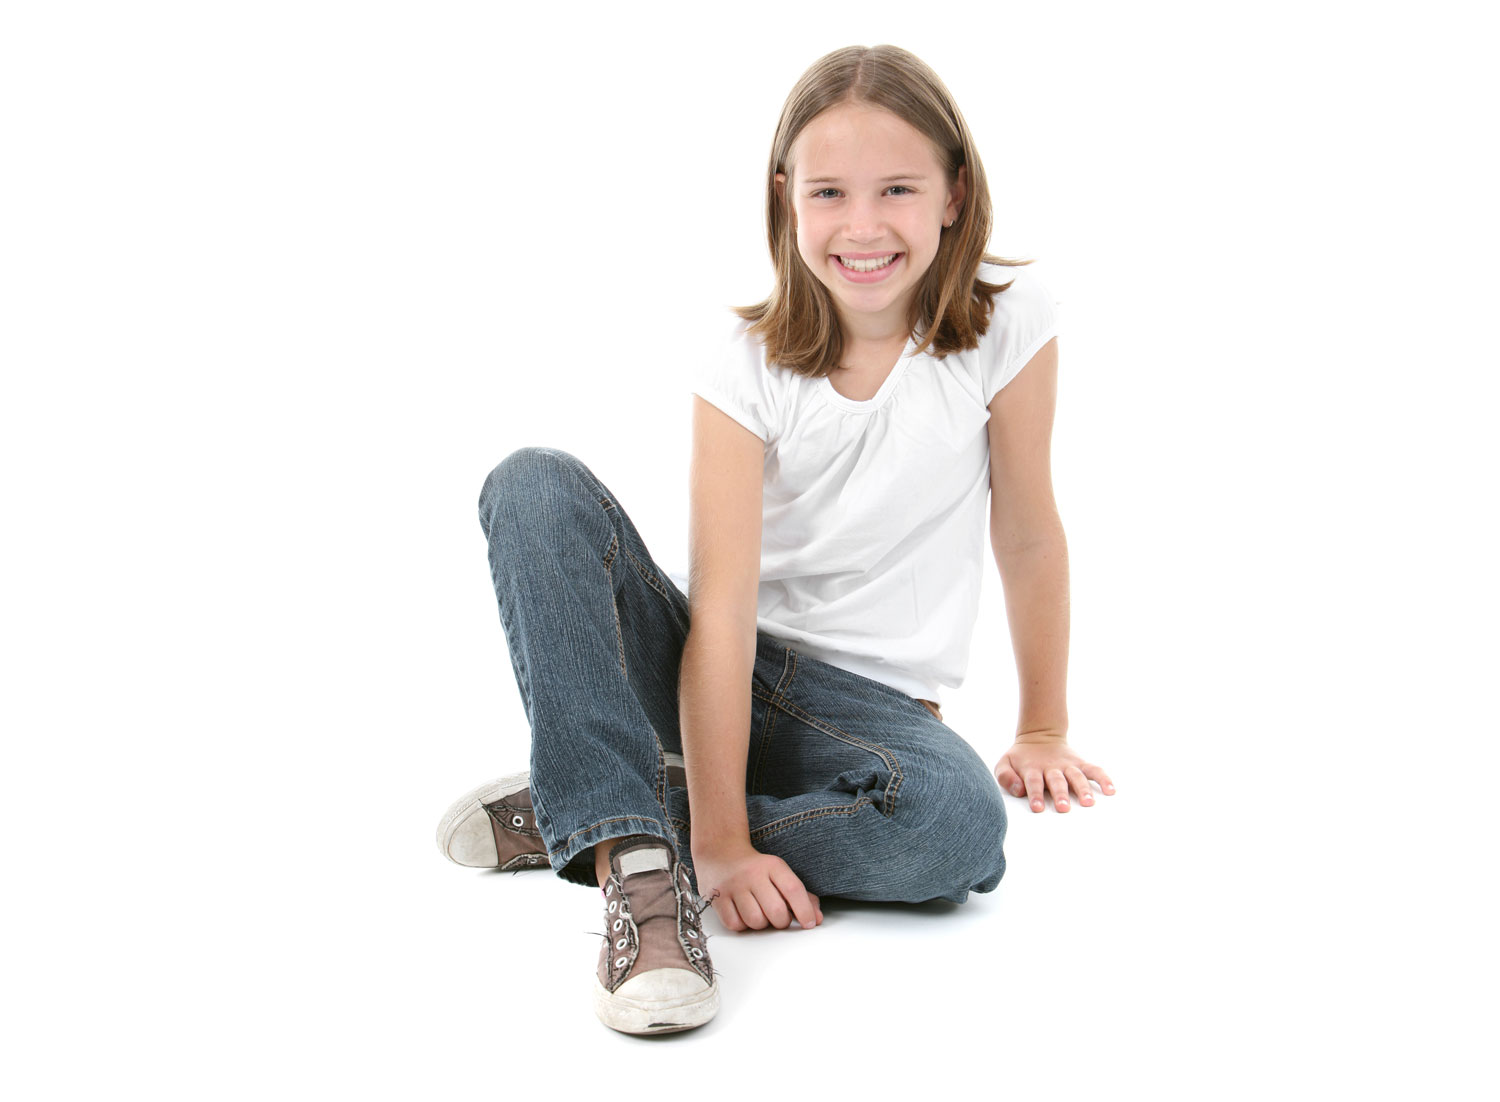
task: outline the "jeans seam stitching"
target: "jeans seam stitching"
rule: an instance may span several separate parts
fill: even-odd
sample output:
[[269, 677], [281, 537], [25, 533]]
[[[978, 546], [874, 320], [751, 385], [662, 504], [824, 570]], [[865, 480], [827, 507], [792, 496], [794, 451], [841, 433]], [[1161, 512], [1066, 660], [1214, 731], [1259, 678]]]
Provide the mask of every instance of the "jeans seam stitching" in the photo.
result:
[[851, 815], [861, 807], [873, 805], [873, 801], [867, 796], [859, 796], [853, 803], [806, 810], [764, 825], [751, 832], [751, 841], [755, 842], [811, 819], [835, 815]]
[[778, 697], [782, 697], [789, 689], [795, 678], [798, 657], [798, 653], [788, 648], [784, 664], [783, 674], [774, 691]]
[[774, 733], [776, 709], [768, 707], [763, 723], [760, 746], [757, 753], [752, 772], [750, 791], [755, 791], [758, 785], [759, 773], [767, 745]]
[[767, 709], [766, 715], [763, 721], [760, 743], [752, 769], [751, 774], [749, 791], [753, 793], [757, 790], [759, 775], [766, 747], [774, 731], [774, 725], [775, 709]]
[[903, 771], [892, 753], [882, 746], [862, 740], [825, 721], [810, 715], [782, 696], [770, 696], [768, 701], [774, 708], [778, 708], [829, 736], [865, 750], [881, 758], [891, 772], [891, 780], [886, 787], [881, 810], [888, 818], [893, 814], [895, 798], [904, 778]]
[[[614, 595], [615, 591], [612, 566], [618, 552], [622, 552], [633, 562], [638, 562], [629, 550], [621, 544], [619, 533], [615, 532], [604, 559], [609, 582], [610, 604], [615, 626], [621, 674], [629, 680], [618, 602]], [[666, 771], [663, 748], [653, 729], [653, 740], [657, 750], [657, 769], [653, 794], [666, 817], [668, 813], [666, 794]], [[678, 841], [675, 830], [669, 829], [675, 849]], [[614, 508], [607, 498], [601, 498], [600, 503]]]
[[630, 815], [614, 817], [598, 821], [575, 832], [565, 839], [559, 848], [559, 852], [566, 849], [576, 838], [609, 823], [629, 821], [636, 821], [653, 824], [659, 828], [663, 825], [655, 819], [639, 815]]
[[666, 771], [663, 751], [659, 739], [655, 740], [657, 752], [657, 765], [654, 794], [659, 805], [663, 808], [664, 814], [670, 824], [670, 819], [667, 815], [666, 796]]
[[618, 534], [613, 539], [604, 559], [604, 564], [608, 578], [610, 598], [610, 604], [616, 632], [617, 646], [621, 673], [628, 678], [622, 628], [619, 615], [618, 603], [614, 596], [614, 582], [612, 568], [612, 563], [619, 543]]
[[[782, 698], [796, 677], [797, 653], [790, 648], [785, 648], [783, 672], [769, 699], [773, 701]], [[775, 709], [768, 709], [763, 725], [761, 742], [751, 774], [750, 790], [753, 791], [758, 784], [759, 771], [767, 743], [774, 732]]]
[[622, 548], [623, 553], [629, 558], [644, 581], [663, 598], [670, 602], [671, 598], [669, 594], [652, 572], [648, 570], [640, 560], [635, 557], [628, 548]]

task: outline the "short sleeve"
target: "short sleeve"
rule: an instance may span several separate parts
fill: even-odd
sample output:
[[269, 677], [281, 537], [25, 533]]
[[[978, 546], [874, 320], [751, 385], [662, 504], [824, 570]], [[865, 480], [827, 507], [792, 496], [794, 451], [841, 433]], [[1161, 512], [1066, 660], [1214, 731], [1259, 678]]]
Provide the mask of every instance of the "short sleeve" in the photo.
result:
[[746, 332], [749, 323], [736, 318], [736, 323], [725, 341], [715, 349], [710, 349], [692, 369], [692, 391], [725, 413], [768, 444], [777, 431], [776, 398], [772, 377], [765, 365], [763, 347]]
[[1003, 283], [1013, 278], [1012, 286], [995, 296], [990, 328], [983, 340], [990, 346], [981, 358], [983, 373], [985, 405], [1018, 374], [1046, 342], [1058, 334], [1058, 307], [1050, 293], [1037, 277], [1023, 268], [1000, 268], [986, 271], [986, 281]]

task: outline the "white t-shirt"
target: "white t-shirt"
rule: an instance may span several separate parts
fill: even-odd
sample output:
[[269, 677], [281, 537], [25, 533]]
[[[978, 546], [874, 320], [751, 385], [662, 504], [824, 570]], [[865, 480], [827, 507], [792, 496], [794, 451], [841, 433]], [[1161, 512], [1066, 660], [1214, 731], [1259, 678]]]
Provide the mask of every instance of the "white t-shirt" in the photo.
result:
[[[800, 652], [941, 705], [941, 685], [957, 688], [965, 678], [980, 593], [988, 517], [989, 464], [988, 403], [1058, 330], [1054, 299], [1027, 269], [985, 264], [980, 278], [1013, 286], [996, 296], [991, 323], [978, 348], [937, 358], [929, 353], [913, 356], [913, 338], [873, 399], [855, 402], [837, 393], [828, 378], [810, 379], [766, 363], [762, 344], [744, 334], [748, 324], [736, 317], [723, 347], [704, 357], [694, 374], [692, 390], [765, 441], [762, 546], [757, 615], [758, 628]], [[675, 571], [672, 580], [687, 593], [686, 571]]]

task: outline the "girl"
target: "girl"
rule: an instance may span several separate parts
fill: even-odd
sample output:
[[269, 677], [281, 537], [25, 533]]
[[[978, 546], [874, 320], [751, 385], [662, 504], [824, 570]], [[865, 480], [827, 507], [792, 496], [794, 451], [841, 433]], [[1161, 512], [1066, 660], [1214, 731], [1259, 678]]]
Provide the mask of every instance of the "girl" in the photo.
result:
[[[1042, 812], [1047, 791], [1059, 812], [1114, 789], [1103, 770], [1082, 760], [1066, 743], [1067, 552], [1051, 488], [1049, 456], [1057, 373], [1054, 308], [1038, 281], [986, 251], [992, 215], [984, 171], [960, 112], [936, 74], [907, 51], [881, 46], [843, 48], [816, 61], [789, 94], [775, 138], [767, 174], [768, 237], [777, 279], [770, 297], [739, 314], [721, 349], [704, 358], [695, 383], [688, 596], [657, 566], [617, 497], [578, 458], [551, 448], [521, 448], [490, 473], [479, 503], [501, 615], [532, 734], [531, 771], [486, 784], [458, 801], [439, 824], [439, 846], [459, 864], [511, 868], [545, 864], [567, 879], [603, 886], [606, 928], [594, 989], [597, 1015], [616, 1030], [645, 1034], [696, 1027], [716, 1013], [720, 993], [699, 919], [705, 897], [729, 930], [818, 926], [821, 896], [912, 902], [994, 890], [1004, 873], [1005, 789]], [[939, 686], [962, 683], [977, 609], [987, 492], [991, 544], [1003, 580], [1021, 688], [1017, 740], [993, 771], [941, 720]]]

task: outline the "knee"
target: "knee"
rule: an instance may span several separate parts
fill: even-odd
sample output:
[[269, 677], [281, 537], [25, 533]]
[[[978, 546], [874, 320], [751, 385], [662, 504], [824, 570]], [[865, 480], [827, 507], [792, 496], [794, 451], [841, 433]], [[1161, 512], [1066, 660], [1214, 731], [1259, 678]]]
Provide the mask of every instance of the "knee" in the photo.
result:
[[1003, 876], [1005, 868], [1003, 847], [1007, 826], [1007, 816], [1005, 800], [997, 782], [991, 776], [986, 778], [989, 782], [981, 805], [971, 808], [971, 830], [975, 845], [965, 853], [966, 875], [969, 882], [963, 886], [970, 890], [985, 892], [994, 890]]
[[1004, 795], [981, 762], [978, 768], [938, 773], [923, 785], [902, 788], [896, 814], [924, 839], [931, 897], [962, 899], [969, 891], [993, 891], [1005, 872], [1003, 845], [1008, 824]]
[[528, 446], [517, 449], [504, 458], [486, 477], [479, 498], [480, 521], [488, 528], [492, 520], [507, 503], [532, 499], [550, 484], [566, 477], [569, 464], [576, 465], [578, 461], [567, 452], [548, 447]]

